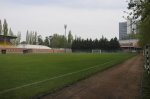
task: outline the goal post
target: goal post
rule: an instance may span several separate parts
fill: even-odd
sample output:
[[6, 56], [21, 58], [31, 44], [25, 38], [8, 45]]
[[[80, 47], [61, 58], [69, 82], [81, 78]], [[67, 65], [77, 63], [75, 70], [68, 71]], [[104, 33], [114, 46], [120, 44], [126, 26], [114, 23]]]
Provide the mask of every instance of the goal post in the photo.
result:
[[92, 53], [101, 53], [103, 52], [99, 49], [92, 49]]

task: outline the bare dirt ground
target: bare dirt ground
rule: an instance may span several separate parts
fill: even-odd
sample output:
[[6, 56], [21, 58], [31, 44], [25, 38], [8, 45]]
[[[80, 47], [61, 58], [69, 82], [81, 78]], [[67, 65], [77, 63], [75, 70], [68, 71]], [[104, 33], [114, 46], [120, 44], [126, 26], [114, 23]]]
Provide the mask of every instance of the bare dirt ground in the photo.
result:
[[140, 99], [140, 91], [141, 81], [143, 69], [143, 65], [142, 56], [140, 55], [138, 55], [118, 65], [103, 72], [97, 74], [79, 82], [75, 84], [65, 88], [53, 94], [48, 95], [44, 97], [41, 98], [44, 99]]

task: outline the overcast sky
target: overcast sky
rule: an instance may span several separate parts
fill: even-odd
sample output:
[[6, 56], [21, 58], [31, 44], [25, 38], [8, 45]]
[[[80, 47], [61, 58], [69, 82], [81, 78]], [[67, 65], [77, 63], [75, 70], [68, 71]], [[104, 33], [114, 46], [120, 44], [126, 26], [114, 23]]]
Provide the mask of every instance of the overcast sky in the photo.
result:
[[7, 21], [10, 28], [11, 27], [14, 33], [17, 34], [18, 31], [20, 31], [22, 35], [22, 38], [24, 41], [26, 33], [27, 30], [32, 31], [37, 31], [39, 35], [42, 35], [43, 37], [51, 35], [55, 33], [64, 34], [64, 24], [68, 24], [67, 31], [71, 30], [73, 35], [81, 36], [83, 38], [93, 38], [91, 39], [99, 38], [103, 35], [109, 39], [113, 37], [118, 37], [119, 28], [117, 24], [121, 21], [126, 21], [121, 17], [124, 15], [123, 11], [126, 10], [127, 4], [124, 0], [0, 0], [0, 18], [3, 22], [4, 17]]

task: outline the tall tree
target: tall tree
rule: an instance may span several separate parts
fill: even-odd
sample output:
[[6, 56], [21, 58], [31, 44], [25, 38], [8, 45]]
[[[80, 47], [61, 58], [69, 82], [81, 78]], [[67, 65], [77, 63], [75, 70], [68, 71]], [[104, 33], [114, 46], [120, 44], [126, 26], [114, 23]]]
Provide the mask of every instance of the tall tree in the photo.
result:
[[49, 37], [45, 37], [44, 44], [45, 45], [49, 47], [50, 47], [50, 42]]
[[13, 36], [14, 35], [12, 30], [11, 29], [10, 27], [9, 32], [9, 36]]
[[32, 30], [29, 34], [29, 44], [33, 44], [33, 38], [32, 37], [33, 35]]
[[2, 35], [2, 24], [0, 19], [0, 35]]
[[35, 32], [34, 37], [34, 43], [36, 46], [38, 41], [37, 38], [37, 32]]
[[68, 36], [68, 47], [70, 48], [73, 41], [73, 37], [71, 33], [71, 31], [70, 29]]
[[43, 45], [44, 43], [41, 35], [39, 35], [37, 36], [38, 42], [39, 45]]
[[16, 41], [16, 45], [19, 45], [21, 40], [21, 32], [18, 32]]
[[50, 41], [51, 41], [50, 44], [52, 48], [66, 48], [67, 42], [67, 40], [65, 36], [63, 35], [54, 34], [51, 38]]
[[6, 19], [4, 19], [3, 30], [4, 35], [7, 36], [8, 34], [8, 25]]
[[29, 44], [29, 33], [27, 29], [26, 38], [26, 43]]
[[139, 27], [140, 38], [140, 42], [141, 46], [143, 46], [147, 44], [150, 44], [150, 38], [149, 40], [150, 34], [150, 0], [130, 0], [129, 5], [128, 3], [128, 7], [131, 11], [129, 15], [129, 16], [133, 16], [132, 18], [135, 20], [139, 20], [139, 25], [138, 29]]

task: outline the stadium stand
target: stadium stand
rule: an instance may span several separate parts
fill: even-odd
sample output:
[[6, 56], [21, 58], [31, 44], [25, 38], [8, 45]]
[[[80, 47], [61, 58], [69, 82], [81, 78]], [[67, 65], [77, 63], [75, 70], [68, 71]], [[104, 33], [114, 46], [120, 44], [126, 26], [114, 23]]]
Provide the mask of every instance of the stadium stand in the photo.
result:
[[21, 44], [17, 46], [13, 45], [10, 41], [12, 40], [10, 39], [15, 39], [18, 37], [12, 36], [8, 36], [0, 35], [0, 53], [6, 54], [7, 53], [63, 53], [66, 51], [63, 49], [52, 49], [46, 46], [42, 45], [35, 45], [25, 44]]

